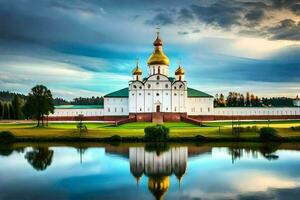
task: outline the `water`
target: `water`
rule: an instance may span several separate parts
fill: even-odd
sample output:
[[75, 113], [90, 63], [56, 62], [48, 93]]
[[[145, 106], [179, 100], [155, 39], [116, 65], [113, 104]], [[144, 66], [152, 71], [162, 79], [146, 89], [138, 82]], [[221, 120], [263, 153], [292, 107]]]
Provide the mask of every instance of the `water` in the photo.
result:
[[43, 144], [22, 144], [0, 145], [0, 199], [137, 199], [224, 199], [237, 199], [241, 200], [256, 199], [300, 199], [300, 144], [263, 145], [259, 144], [204, 144], [196, 146], [192, 145], [147, 145], [141, 144], [133, 145], [125, 144], [118, 146], [106, 144]]

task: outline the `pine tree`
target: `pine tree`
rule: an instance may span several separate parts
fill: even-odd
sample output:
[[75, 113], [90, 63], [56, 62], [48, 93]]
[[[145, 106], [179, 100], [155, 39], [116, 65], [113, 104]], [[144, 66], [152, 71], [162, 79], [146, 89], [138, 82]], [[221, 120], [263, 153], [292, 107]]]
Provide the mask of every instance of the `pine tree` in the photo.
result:
[[9, 119], [10, 114], [9, 113], [9, 107], [8, 103], [4, 103], [3, 110], [3, 119]]
[[11, 104], [12, 104], [14, 112], [14, 119], [21, 119], [22, 115], [21, 106], [22, 103], [20, 97], [16, 95], [14, 95], [13, 99]]
[[10, 102], [8, 105], [9, 105], [9, 119], [15, 119], [15, 117], [14, 112], [15, 114], [13, 106]]
[[0, 119], [3, 119], [3, 106], [4, 106], [1, 100], [0, 103]]

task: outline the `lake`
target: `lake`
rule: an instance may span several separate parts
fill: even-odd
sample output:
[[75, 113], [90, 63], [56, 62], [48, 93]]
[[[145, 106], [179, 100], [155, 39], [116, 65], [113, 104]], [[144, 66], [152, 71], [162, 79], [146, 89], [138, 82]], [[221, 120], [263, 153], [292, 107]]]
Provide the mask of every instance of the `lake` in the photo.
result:
[[285, 144], [274, 144], [270, 145], [255, 143], [234, 143], [200, 144], [196, 145], [190, 144], [120, 144], [76, 143], [17, 143], [13, 144], [0, 145], [0, 199], [118, 199], [183, 199], [187, 200], [208, 199], [236, 199], [241, 200], [260, 199], [294, 199], [300, 199], [300, 144], [291, 143]]

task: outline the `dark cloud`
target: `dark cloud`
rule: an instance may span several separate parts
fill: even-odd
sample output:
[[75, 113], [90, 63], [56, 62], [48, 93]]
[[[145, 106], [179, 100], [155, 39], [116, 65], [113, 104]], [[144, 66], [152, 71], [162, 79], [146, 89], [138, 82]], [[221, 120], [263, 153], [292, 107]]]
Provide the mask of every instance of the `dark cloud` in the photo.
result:
[[178, 31], [177, 34], [180, 35], [186, 35], [190, 33], [186, 31], [185, 31]]
[[269, 34], [271, 39], [276, 40], [300, 40], [300, 22], [297, 22], [291, 19], [285, 19], [287, 20], [280, 21], [276, 26], [268, 28], [266, 31], [267, 31], [267, 34]]
[[245, 18], [249, 21], [260, 21], [265, 17], [265, 13], [264, 10], [260, 9], [255, 9], [257, 10], [252, 10], [245, 15]]
[[164, 13], [160, 13], [158, 14], [151, 19], [150, 20], [146, 20], [146, 24], [151, 25], [157, 26], [158, 25], [169, 25], [174, 23], [174, 20], [170, 14]]

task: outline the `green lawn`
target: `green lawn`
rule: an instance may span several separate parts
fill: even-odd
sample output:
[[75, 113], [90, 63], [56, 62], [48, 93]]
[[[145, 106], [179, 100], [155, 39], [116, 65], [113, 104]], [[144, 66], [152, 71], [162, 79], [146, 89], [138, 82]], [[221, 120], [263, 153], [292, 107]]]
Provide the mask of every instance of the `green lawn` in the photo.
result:
[[[76, 128], [76, 123], [49, 123], [49, 127], [36, 127], [36, 123], [0, 123], [0, 131], [8, 130], [18, 137], [71, 137], [78, 136], [79, 134]], [[204, 126], [200, 127], [195, 125], [182, 122], [163, 123], [170, 128], [170, 133], [171, 137], [192, 137], [198, 135], [202, 135], [208, 137], [232, 137], [232, 122], [212, 122], [204, 123]], [[126, 124], [116, 127], [110, 124], [102, 123], [85, 123], [88, 129], [88, 133], [84, 133], [82, 137], [93, 138], [99, 138], [110, 137], [114, 135], [119, 135], [122, 137], [140, 137], [144, 136], [144, 127], [154, 124], [146, 122], [135, 122]], [[300, 121], [280, 121], [264, 122], [261, 121], [257, 122], [241, 122], [241, 126], [245, 127], [250, 126], [257, 126], [256, 131], [251, 130], [247, 132], [242, 132], [240, 137], [258, 137], [259, 133], [258, 132], [259, 128], [269, 126], [277, 129], [280, 135], [285, 137], [292, 136], [300, 136], [300, 131], [292, 131], [291, 126], [300, 126]]]

